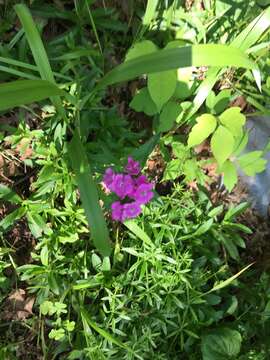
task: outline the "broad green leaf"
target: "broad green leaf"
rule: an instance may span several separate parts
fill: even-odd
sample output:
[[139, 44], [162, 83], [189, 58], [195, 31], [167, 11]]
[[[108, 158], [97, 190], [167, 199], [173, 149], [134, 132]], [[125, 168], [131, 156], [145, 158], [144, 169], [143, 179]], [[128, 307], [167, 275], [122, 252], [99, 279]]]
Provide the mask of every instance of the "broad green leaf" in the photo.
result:
[[232, 153], [234, 148], [234, 140], [233, 136], [230, 131], [225, 128], [224, 126], [220, 125], [214, 133], [211, 139], [211, 149], [215, 158], [217, 161], [219, 166], [223, 166], [222, 165], [229, 157]]
[[144, 41], [136, 43], [128, 52], [126, 56], [126, 60], [124, 61], [128, 61], [139, 57], [145, 55], [150, 54], [157, 51], [158, 49], [157, 47], [152, 41], [148, 40], [144, 40]]
[[180, 176], [182, 167], [183, 164], [181, 159], [174, 159], [167, 163], [167, 164], [163, 177], [162, 181], [169, 180], [173, 180]]
[[32, 103], [38, 101], [57, 95], [62, 95], [65, 93], [55, 85], [47, 81], [41, 80], [19, 80], [16, 81], [0, 84], [0, 110], [7, 110], [11, 108]]
[[201, 345], [202, 350], [203, 360], [219, 360], [234, 359], [240, 352], [242, 339], [240, 334], [238, 331], [227, 328], [219, 328], [214, 330], [210, 333], [203, 336], [202, 341], [202, 347]]
[[227, 160], [228, 161], [225, 161], [220, 170], [224, 175], [223, 181], [226, 188], [230, 193], [236, 184], [238, 179], [237, 176], [237, 171], [235, 166], [231, 161]]
[[159, 132], [163, 132], [168, 131], [172, 128], [178, 117], [181, 113], [183, 109], [182, 109], [181, 105], [173, 101], [169, 101], [163, 108], [161, 114], [160, 113], [159, 123], [157, 131]]
[[[33, 55], [35, 62], [37, 66], [42, 79], [50, 82], [53, 84], [55, 84], [54, 76], [52, 71], [50, 65], [44, 46], [39, 33], [28, 8], [23, 4], [17, 4], [14, 8], [22, 24], [25, 34]], [[63, 114], [63, 108], [59, 97], [53, 97], [52, 100], [59, 112]], [[55, 96], [52, 93], [51, 96]]]
[[188, 147], [192, 147], [201, 143], [206, 139], [207, 139], [209, 135], [213, 133], [216, 127], [217, 123], [216, 119], [213, 115], [209, 114], [204, 114], [202, 115], [196, 119], [197, 123], [192, 129], [189, 135], [188, 142]]
[[22, 201], [21, 197], [11, 189], [7, 186], [3, 184], [0, 184], [0, 199], [2, 199], [6, 201], [8, 201], [14, 204], [20, 204]]
[[[187, 46], [171, 49], [165, 49], [127, 61], [119, 65], [112, 70], [102, 79], [97, 88], [103, 87], [120, 82], [132, 79], [143, 74], [148, 74], [186, 67], [195, 66], [210, 66], [223, 67], [227, 66], [242, 67], [249, 69], [257, 69], [257, 65], [249, 59], [247, 55], [237, 48], [224, 45], [209, 44], [207, 45], [199, 45]], [[212, 82], [216, 82], [216, 75]]]
[[238, 163], [241, 168], [245, 174], [249, 176], [253, 176], [257, 173], [263, 172], [265, 169], [267, 162], [268, 161], [262, 158], [263, 152], [261, 151], [254, 151], [246, 154], [238, 158]]
[[164, 71], [159, 73], [149, 74], [148, 77], [148, 89], [151, 97], [158, 109], [160, 111], [165, 103], [171, 98], [174, 93], [176, 88], [177, 78], [177, 73], [172, 70]]
[[109, 239], [109, 235], [105, 219], [100, 206], [97, 189], [91, 173], [91, 169], [83, 146], [80, 140], [78, 133], [76, 132], [73, 137], [73, 138], [68, 147], [68, 152], [76, 178], [77, 183], [80, 191], [80, 196], [87, 220], [89, 224], [92, 238], [93, 238], [94, 244], [103, 256], [110, 256], [111, 248]]
[[230, 237], [224, 237], [222, 242], [230, 257], [235, 260], [239, 260], [239, 253], [237, 248]]
[[246, 121], [246, 117], [241, 112], [241, 108], [239, 107], [231, 107], [223, 112], [219, 117], [220, 121], [232, 134], [235, 138], [238, 138], [242, 136], [243, 131], [242, 129]]
[[149, 116], [153, 116], [154, 114], [158, 113], [158, 110], [150, 95], [148, 90], [146, 86], [145, 88], [140, 89], [136, 95], [133, 98], [129, 105], [133, 109], [138, 112], [143, 112], [147, 115]]

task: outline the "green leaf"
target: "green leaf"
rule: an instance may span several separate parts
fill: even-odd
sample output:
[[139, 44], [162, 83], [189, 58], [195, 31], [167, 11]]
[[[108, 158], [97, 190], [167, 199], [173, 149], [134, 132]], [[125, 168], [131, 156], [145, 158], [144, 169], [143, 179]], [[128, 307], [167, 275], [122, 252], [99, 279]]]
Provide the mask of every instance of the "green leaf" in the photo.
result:
[[95, 246], [100, 251], [103, 256], [109, 256], [111, 252], [111, 248], [109, 239], [109, 235], [104, 216], [100, 207], [97, 189], [91, 173], [91, 171], [84, 148], [80, 140], [78, 133], [76, 132], [73, 137], [73, 138], [68, 147], [68, 152], [76, 178], [80, 192], [80, 196], [90, 228], [91, 235]]
[[250, 267], [254, 264], [252, 263], [247, 266], [234, 275], [227, 279], [218, 283], [219, 284], [214, 285], [214, 287], [205, 294], [205, 295], [221, 289], [229, 285], [235, 280], [244, 272]]
[[242, 339], [240, 334], [238, 331], [227, 328], [219, 328], [206, 335], [202, 339], [202, 347], [201, 345], [202, 350], [203, 360], [223, 360], [235, 358], [240, 352]]
[[9, 214], [0, 221], [0, 229], [4, 230], [4, 231], [8, 229], [11, 225], [13, 225], [15, 221], [19, 220], [21, 218], [26, 214], [26, 210], [24, 207], [20, 207]]
[[211, 149], [215, 158], [217, 161], [219, 166], [223, 166], [222, 165], [228, 158], [232, 153], [234, 148], [234, 140], [233, 136], [228, 129], [223, 126], [220, 125], [214, 133], [211, 139]]
[[235, 148], [233, 154], [234, 156], [238, 156], [245, 148], [248, 142], [249, 137], [248, 136], [248, 132], [244, 132], [244, 134], [240, 137], [235, 139]]
[[88, 314], [85, 309], [81, 308], [81, 315], [84, 322], [85, 322], [100, 335], [109, 342], [115, 344], [115, 345], [120, 347], [133, 354], [133, 350], [116, 338], [96, 324], [95, 322], [91, 320], [89, 315]]
[[178, 117], [181, 113], [183, 109], [182, 109], [181, 105], [175, 102], [171, 101], [169, 101], [163, 108], [161, 113], [160, 116], [159, 123], [157, 131], [160, 132], [164, 132], [168, 131], [172, 128]]
[[213, 133], [216, 127], [217, 123], [216, 119], [213, 115], [209, 114], [204, 114], [202, 115], [196, 119], [197, 123], [192, 129], [189, 135], [188, 142], [188, 147], [192, 147], [201, 143], [206, 139], [207, 139], [210, 134]]
[[146, 87], [141, 89], [140, 89], [136, 95], [133, 98], [129, 105], [133, 109], [138, 112], [143, 112], [147, 115], [149, 116], [153, 116], [154, 114], [158, 113], [158, 110], [149, 93], [148, 89]]
[[159, 142], [160, 136], [161, 135], [157, 134], [153, 136], [152, 136], [149, 140], [138, 148], [133, 151], [130, 155], [136, 160], [138, 161], [143, 165], [145, 164], [149, 156], [154, 149], [158, 142]]
[[0, 184], [0, 199], [2, 199], [6, 201], [8, 201], [14, 204], [20, 204], [22, 201], [21, 197], [7, 186], [3, 184]]
[[148, 0], [146, 10], [143, 19], [143, 25], [145, 26], [149, 26], [155, 15], [155, 12], [158, 4], [158, 0]]
[[164, 71], [159, 73], [149, 74], [148, 77], [148, 89], [151, 97], [158, 109], [160, 111], [164, 104], [171, 98], [174, 93], [176, 88], [177, 78], [177, 72], [170, 70], [168, 71]]
[[212, 91], [211, 91], [206, 100], [206, 105], [208, 109], [210, 109], [213, 114], [219, 114], [226, 109], [227, 106], [229, 105], [231, 90], [221, 90], [216, 96], [215, 93]]
[[238, 163], [241, 168], [246, 175], [249, 176], [253, 176], [257, 173], [263, 172], [266, 168], [267, 160], [266, 160], [262, 158], [261, 157], [263, 153], [262, 151], [253, 151], [241, 156], [242, 157], [238, 158]]
[[[17, 4], [14, 8], [22, 24], [25, 34], [33, 55], [35, 62], [37, 66], [42, 79], [47, 81], [53, 84], [56, 84], [54, 78], [46, 52], [39, 33], [28, 8], [23, 4]], [[63, 108], [60, 99], [57, 97], [53, 97], [52, 101], [60, 113], [63, 113]], [[56, 94], [51, 94], [52, 97]]]
[[183, 163], [182, 165], [182, 160], [180, 159], [174, 159], [167, 163], [167, 164], [163, 177], [163, 181], [169, 180], [173, 180], [180, 176]]
[[152, 41], [148, 40], [144, 40], [144, 41], [136, 43], [128, 52], [126, 56], [126, 60], [124, 61], [128, 61], [144, 55], [150, 54], [157, 51], [158, 49], [157, 47]]
[[232, 220], [237, 216], [242, 213], [249, 207], [249, 203], [247, 202], [243, 202], [236, 206], [233, 206], [230, 208], [229, 209], [225, 215], [224, 219], [225, 221]]
[[48, 254], [49, 256], [48, 246], [46, 245], [44, 245], [41, 250], [40, 254], [40, 258], [42, 265], [47, 266], [48, 266]]
[[56, 341], [60, 340], [65, 336], [65, 332], [63, 328], [59, 328], [61, 329], [52, 329], [49, 333], [49, 338], [52, 339], [56, 340]]
[[140, 239], [146, 244], [151, 246], [152, 247], [153, 247], [153, 243], [149, 237], [144, 230], [141, 229], [137, 224], [135, 220], [126, 220], [124, 223], [125, 226]]
[[20, 80], [16, 81], [0, 84], [0, 110], [7, 110], [14, 107], [28, 104], [48, 98], [51, 96], [59, 95], [63, 95], [65, 93], [55, 85], [47, 81], [41, 80]]
[[239, 107], [231, 107], [222, 113], [219, 117], [220, 121], [232, 134], [235, 138], [237, 138], [241, 137], [243, 133], [242, 129], [246, 121], [246, 117], [241, 113], [241, 108]]
[[[112, 70], [102, 79], [97, 88], [105, 87], [116, 83], [129, 80], [143, 74], [148, 74], [186, 67], [193, 66], [212, 66], [223, 67], [227, 66], [242, 67], [249, 69], [257, 69], [257, 65], [252, 61], [240, 50], [234, 47], [230, 47], [225, 45], [207, 44], [209, 45], [199, 45], [187, 46], [170, 49], [163, 49], [151, 54], [145, 55], [125, 62], [116, 67]], [[214, 77], [214, 84], [216, 80], [216, 76]]]
[[238, 179], [237, 176], [237, 171], [235, 165], [230, 161], [228, 160], [224, 162], [220, 170], [224, 175], [223, 181], [226, 188], [230, 193], [236, 184]]

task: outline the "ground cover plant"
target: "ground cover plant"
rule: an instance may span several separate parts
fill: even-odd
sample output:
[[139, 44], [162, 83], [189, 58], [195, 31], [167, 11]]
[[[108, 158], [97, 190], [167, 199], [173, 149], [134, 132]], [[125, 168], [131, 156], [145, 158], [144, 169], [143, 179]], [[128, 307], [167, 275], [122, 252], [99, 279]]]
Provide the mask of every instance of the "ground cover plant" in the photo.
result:
[[[238, 199], [238, 170], [251, 177], [265, 170], [269, 145], [257, 151], [246, 151], [249, 133], [245, 125], [250, 114], [269, 115], [269, 42], [270, 12], [269, 1], [251, 1], [248, 7], [245, 1], [202, 0], [186, 1], [103, 1], [87, 0], [45, 1], [33, 0], [19, 3], [11, 1], [0, 2], [1, 15], [0, 38], [0, 138], [1, 142], [0, 165], [0, 232], [1, 236], [0, 259], [0, 359], [253, 359], [269, 359], [270, 279], [267, 256], [269, 231], [266, 220], [249, 213], [250, 203]], [[231, 191], [238, 200], [231, 201]]]

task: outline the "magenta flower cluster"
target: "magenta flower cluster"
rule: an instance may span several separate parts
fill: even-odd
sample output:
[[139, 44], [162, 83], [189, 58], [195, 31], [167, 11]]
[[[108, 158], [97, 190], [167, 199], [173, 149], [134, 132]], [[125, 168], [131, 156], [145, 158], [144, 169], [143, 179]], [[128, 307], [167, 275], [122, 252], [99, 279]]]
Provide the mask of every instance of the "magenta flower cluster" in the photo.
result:
[[113, 220], [124, 222], [126, 219], [135, 218], [142, 212], [141, 206], [148, 203], [154, 197], [153, 188], [153, 184], [149, 182], [145, 176], [141, 174], [141, 168], [139, 162], [135, 161], [132, 157], [128, 157], [128, 162], [124, 169], [124, 173], [115, 173], [112, 168], [108, 168], [105, 172], [103, 179], [103, 183], [109, 191], [116, 194], [119, 200], [112, 203], [111, 207]]

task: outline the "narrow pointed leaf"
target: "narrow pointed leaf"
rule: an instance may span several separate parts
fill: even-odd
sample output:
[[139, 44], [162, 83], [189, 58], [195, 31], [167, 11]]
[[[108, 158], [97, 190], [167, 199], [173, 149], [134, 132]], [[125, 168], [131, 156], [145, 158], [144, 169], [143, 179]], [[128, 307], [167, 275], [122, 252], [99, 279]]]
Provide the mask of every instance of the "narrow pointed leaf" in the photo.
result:
[[90, 227], [91, 234], [94, 244], [103, 256], [110, 256], [111, 248], [109, 239], [109, 235], [105, 219], [99, 204], [98, 192], [91, 173], [91, 169], [85, 152], [83, 146], [77, 133], [75, 133], [72, 140], [69, 145], [68, 150], [74, 172], [75, 172], [76, 180], [79, 188], [81, 201]]
[[65, 93], [55, 85], [47, 81], [43, 80], [19, 80], [11, 82], [0, 84], [0, 110], [6, 110], [14, 107], [32, 103], [38, 101], [57, 95], [62, 95]]
[[165, 49], [127, 61], [121, 64], [108, 73], [101, 81], [98, 86], [98, 88], [106, 86], [120, 82], [129, 80], [143, 74], [148, 74], [185, 67], [196, 66], [212, 66], [221, 67], [230, 66], [241, 67], [249, 69], [257, 69], [257, 65], [252, 61], [243, 52], [236, 48], [222, 45], [207, 44], [209, 45], [199, 45], [187, 46], [170, 49]]

